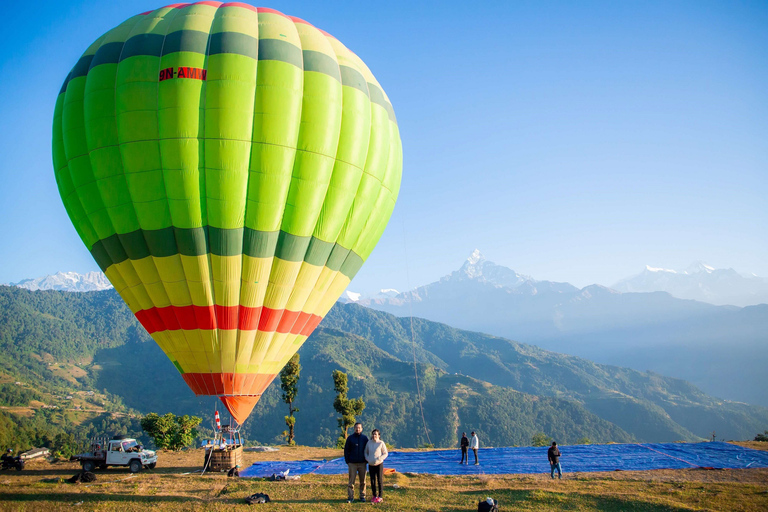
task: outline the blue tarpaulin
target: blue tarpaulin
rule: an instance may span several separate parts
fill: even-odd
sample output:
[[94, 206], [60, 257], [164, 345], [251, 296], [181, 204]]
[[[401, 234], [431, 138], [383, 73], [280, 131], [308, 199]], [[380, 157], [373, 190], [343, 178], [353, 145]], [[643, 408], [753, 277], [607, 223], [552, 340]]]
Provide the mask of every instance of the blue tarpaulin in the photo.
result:
[[[682, 469], [689, 468], [719, 468], [726, 469], [768, 467], [768, 452], [755, 450], [721, 442], [698, 443], [628, 444], [558, 446], [562, 454], [561, 461], [564, 472], [597, 472], [621, 470]], [[384, 464], [385, 468], [392, 468], [399, 472], [405, 472], [444, 475], [502, 474], [521, 474], [548, 473], [550, 469], [547, 459], [547, 447], [522, 447], [518, 448], [487, 448], [479, 450], [480, 465], [476, 467], [470, 450], [470, 465], [459, 465], [460, 453], [458, 449], [414, 452], [391, 452]], [[320, 474], [325, 475], [347, 474], [347, 466], [342, 458], [329, 460], [279, 461], [257, 462], [239, 474], [243, 477], [265, 477], [289, 470], [290, 475]]]

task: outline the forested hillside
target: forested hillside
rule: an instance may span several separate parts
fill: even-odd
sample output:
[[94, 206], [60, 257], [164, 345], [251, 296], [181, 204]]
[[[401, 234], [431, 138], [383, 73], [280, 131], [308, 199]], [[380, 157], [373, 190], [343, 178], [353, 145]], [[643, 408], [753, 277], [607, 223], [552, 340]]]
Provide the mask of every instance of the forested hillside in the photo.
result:
[[[454, 446], [461, 431], [478, 430], [486, 445], [528, 445], [533, 435], [541, 431], [563, 443], [574, 443], [585, 438], [598, 442], [701, 440], [715, 430], [719, 438], [748, 439], [768, 425], [768, 409], [714, 399], [684, 381], [591, 362], [488, 335], [458, 329], [415, 318], [411, 337], [411, 321], [355, 305], [337, 305], [299, 352], [303, 368], [299, 388], [296, 434], [299, 444], [333, 445], [338, 434], [331, 372], [337, 368], [349, 374], [350, 396], [362, 396], [367, 406], [360, 419], [368, 426], [383, 429], [387, 441], [399, 446], [418, 446], [430, 442], [438, 446]], [[122, 418], [119, 428], [126, 430], [139, 412], [168, 412], [203, 415], [204, 426], [210, 426], [214, 409], [224, 410], [217, 398], [193, 396], [171, 363], [145, 333], [113, 291], [85, 293], [37, 292], [0, 287], [0, 342], [1, 346], [0, 401], [5, 420], [0, 429], [10, 430], [9, 420], [18, 425], [55, 414], [60, 415], [50, 422], [69, 432], [112, 418]], [[288, 408], [280, 401], [278, 383], [272, 383], [244, 427], [246, 437], [253, 441], [277, 443], [285, 426], [283, 420]], [[427, 429], [425, 433], [414, 375], [414, 353]], [[22, 381], [23, 392], [13, 388], [15, 380]], [[43, 409], [55, 403], [59, 410]]]

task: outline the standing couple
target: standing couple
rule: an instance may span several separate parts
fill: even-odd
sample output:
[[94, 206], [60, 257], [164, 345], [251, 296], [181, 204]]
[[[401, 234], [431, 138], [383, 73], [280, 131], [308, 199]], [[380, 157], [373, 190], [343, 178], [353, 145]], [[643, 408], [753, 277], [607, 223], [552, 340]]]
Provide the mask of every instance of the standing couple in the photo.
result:
[[474, 431], [471, 434], [471, 440], [467, 439], [466, 432], [463, 432], [460, 442], [462, 457], [460, 464], [468, 464], [468, 448], [472, 448], [474, 455], [475, 465], [479, 465], [478, 456], [479, 440]]
[[371, 433], [371, 440], [362, 434], [362, 424], [358, 422], [354, 426], [354, 433], [347, 438], [344, 449], [344, 457], [349, 469], [348, 494], [348, 502], [354, 502], [354, 486], [356, 477], [359, 477], [359, 486], [360, 502], [366, 502], [366, 483], [365, 476], [367, 463], [370, 476], [373, 498], [371, 503], [379, 503], [383, 501], [382, 495], [383, 461], [388, 457], [388, 451], [385, 444], [381, 439], [379, 429], [374, 429]]

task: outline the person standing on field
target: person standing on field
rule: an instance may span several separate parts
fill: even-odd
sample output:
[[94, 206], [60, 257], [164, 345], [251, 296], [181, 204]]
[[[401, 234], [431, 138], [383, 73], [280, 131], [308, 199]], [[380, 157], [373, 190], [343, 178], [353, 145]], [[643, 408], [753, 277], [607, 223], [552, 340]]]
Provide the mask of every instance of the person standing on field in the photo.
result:
[[461, 454], [462, 454], [461, 462], [458, 464], [468, 464], [468, 453], [469, 441], [466, 436], [466, 432], [462, 432], [462, 437], [460, 441]]
[[555, 470], [557, 470], [559, 479], [562, 479], [562, 474], [561, 465], [559, 461], [561, 454], [559, 450], [556, 442], [553, 442], [551, 446], [548, 450], [548, 458], [551, 468], [551, 478], [554, 479]]
[[368, 438], [362, 434], [362, 424], [358, 422], [354, 426], [354, 433], [347, 438], [344, 449], [344, 457], [349, 469], [348, 494], [348, 502], [354, 502], [354, 486], [356, 477], [359, 478], [359, 495], [361, 503], [365, 501], [366, 485], [366, 466], [365, 449], [368, 442]]
[[479, 465], [478, 457], [479, 441], [479, 440], [474, 431], [472, 433], [471, 431], [470, 447], [473, 451], [474, 456], [475, 460], [475, 465]]
[[382, 492], [383, 478], [383, 461], [388, 457], [388, 451], [386, 445], [380, 438], [380, 433], [378, 429], [374, 429], [371, 433], [371, 438], [367, 444], [365, 450], [365, 456], [369, 466], [369, 471], [373, 496], [372, 503], [381, 503], [383, 500]]

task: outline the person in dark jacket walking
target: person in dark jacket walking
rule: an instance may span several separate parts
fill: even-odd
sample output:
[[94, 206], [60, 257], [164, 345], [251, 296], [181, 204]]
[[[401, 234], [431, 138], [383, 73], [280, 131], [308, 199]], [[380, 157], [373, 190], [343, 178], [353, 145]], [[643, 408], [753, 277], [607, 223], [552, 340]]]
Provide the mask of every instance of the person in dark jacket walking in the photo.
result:
[[358, 422], [354, 426], [354, 433], [347, 438], [344, 449], [344, 457], [349, 469], [348, 492], [348, 503], [354, 501], [354, 486], [356, 477], [359, 477], [359, 495], [360, 501], [365, 502], [366, 484], [366, 468], [365, 448], [368, 442], [368, 438], [361, 433], [363, 429], [362, 424]]
[[460, 441], [461, 454], [462, 454], [461, 462], [458, 464], [468, 464], [468, 453], [469, 441], [466, 435], [466, 432], [462, 432], [462, 437]]
[[559, 461], [561, 454], [559, 450], [556, 442], [553, 442], [551, 446], [548, 450], [548, 458], [551, 468], [551, 478], [554, 479], [555, 469], [558, 473], [558, 478], [561, 479], [562, 475], [561, 465]]

